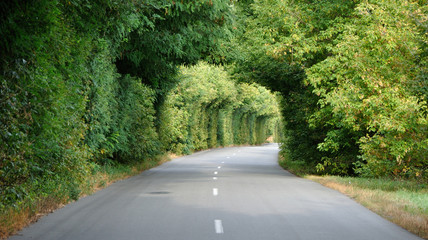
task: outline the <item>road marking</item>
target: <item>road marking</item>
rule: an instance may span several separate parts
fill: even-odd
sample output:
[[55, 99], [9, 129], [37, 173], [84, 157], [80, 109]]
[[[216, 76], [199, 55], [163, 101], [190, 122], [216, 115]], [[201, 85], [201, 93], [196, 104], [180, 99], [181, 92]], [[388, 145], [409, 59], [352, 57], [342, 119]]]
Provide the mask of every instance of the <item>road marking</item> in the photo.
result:
[[217, 188], [213, 188], [213, 195], [216, 196], [218, 195], [218, 189]]
[[214, 173], [215, 175], [219, 173], [217, 172], [216, 170]]
[[226, 162], [223, 162], [225, 161], [221, 162], [223, 164]]
[[217, 180], [217, 177], [213, 177], [213, 180]]
[[229, 159], [231, 157], [228, 156], [227, 158]]
[[223, 234], [224, 232], [222, 222], [221, 220], [214, 220], [215, 226], [215, 230], [217, 234]]
[[218, 166], [218, 169], [222, 168], [220, 167], [222, 166]]

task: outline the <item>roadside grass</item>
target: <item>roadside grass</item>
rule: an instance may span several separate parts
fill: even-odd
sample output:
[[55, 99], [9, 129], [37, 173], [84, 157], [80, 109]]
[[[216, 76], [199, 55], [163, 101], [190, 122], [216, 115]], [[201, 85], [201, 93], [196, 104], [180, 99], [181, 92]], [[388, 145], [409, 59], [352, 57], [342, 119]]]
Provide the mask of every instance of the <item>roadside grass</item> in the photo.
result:
[[428, 184], [414, 181], [405, 180], [380, 179], [356, 177], [324, 176], [317, 176], [313, 170], [299, 162], [286, 161], [284, 158], [280, 157], [279, 163], [285, 169], [296, 175], [315, 181], [325, 186], [336, 190], [345, 194], [377, 214], [390, 221], [425, 239], [428, 239]]
[[[32, 200], [25, 201], [18, 206], [10, 207], [0, 210], [0, 239], [6, 239], [31, 223], [38, 221], [41, 217], [54, 211], [73, 201], [71, 197], [61, 193], [53, 193], [52, 195], [46, 196], [37, 196], [36, 200]], [[168, 155], [163, 155], [153, 159], [148, 159], [142, 162], [134, 164], [125, 164], [107, 165], [101, 166], [95, 165], [91, 174], [87, 177], [81, 186], [78, 186], [76, 193], [76, 199], [92, 194], [97, 191], [106, 187], [115, 182], [138, 174], [145, 170], [155, 167], [170, 160], [174, 156]]]
[[116, 181], [125, 179], [132, 176], [136, 175], [144, 171], [160, 165], [170, 160], [172, 155], [163, 155], [155, 159], [148, 159], [142, 162], [134, 164], [123, 164], [109, 165], [99, 166], [99, 168], [95, 169], [91, 176], [87, 177], [85, 184], [81, 185], [82, 191], [81, 197], [92, 194], [93, 193], [108, 186]]

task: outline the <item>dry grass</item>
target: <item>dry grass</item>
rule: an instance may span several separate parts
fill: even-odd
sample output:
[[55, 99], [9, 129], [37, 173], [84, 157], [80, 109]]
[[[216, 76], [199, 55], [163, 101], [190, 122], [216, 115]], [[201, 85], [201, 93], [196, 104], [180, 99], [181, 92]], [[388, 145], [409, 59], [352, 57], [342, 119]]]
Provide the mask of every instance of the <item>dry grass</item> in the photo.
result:
[[169, 153], [168, 156], [168, 158], [172, 160], [173, 159], [175, 159], [183, 156], [184, 155], [180, 155], [173, 153]]
[[379, 190], [368, 189], [355, 186], [351, 184], [344, 184], [327, 177], [311, 176], [313, 175], [305, 177], [318, 182], [328, 187], [336, 190], [347, 195], [379, 215], [388, 220], [427, 240], [428, 238], [428, 215], [424, 212], [419, 210], [417, 206], [410, 202], [396, 197], [394, 192]]
[[28, 206], [17, 209], [18, 208], [12, 208], [8, 209], [0, 215], [2, 218], [0, 222], [0, 239], [5, 239], [14, 234], [18, 231], [32, 223], [37, 222], [41, 217], [46, 215], [64, 206], [67, 200], [63, 199], [55, 199], [50, 197], [46, 197], [41, 199], [36, 203], [31, 206], [32, 207]]

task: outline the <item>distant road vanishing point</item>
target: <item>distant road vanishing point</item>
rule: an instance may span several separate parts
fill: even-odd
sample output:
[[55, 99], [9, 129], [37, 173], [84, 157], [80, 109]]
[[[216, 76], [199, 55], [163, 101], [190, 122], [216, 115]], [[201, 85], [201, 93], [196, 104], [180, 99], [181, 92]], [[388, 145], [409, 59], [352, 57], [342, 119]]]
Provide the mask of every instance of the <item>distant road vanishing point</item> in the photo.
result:
[[420, 238], [393, 224], [373, 213], [346, 196], [312, 181], [296, 177], [284, 170], [277, 164], [278, 152], [278, 145], [273, 144], [254, 147], [235, 147], [210, 150], [179, 158], [147, 171], [137, 176], [113, 184], [107, 188], [66, 206], [47, 216], [9, 239], [13, 240], [24, 239], [39, 240], [194, 240], [322, 240], [416, 240]]

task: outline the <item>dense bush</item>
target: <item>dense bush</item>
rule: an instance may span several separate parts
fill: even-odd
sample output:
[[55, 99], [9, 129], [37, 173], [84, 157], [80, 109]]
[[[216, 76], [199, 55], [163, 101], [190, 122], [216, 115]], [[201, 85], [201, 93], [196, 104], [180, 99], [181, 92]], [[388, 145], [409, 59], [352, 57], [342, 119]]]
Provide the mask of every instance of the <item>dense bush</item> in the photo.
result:
[[206, 58], [219, 47], [217, 38], [228, 35], [225, 25], [229, 18], [229, 4], [225, 1], [165, 1], [161, 0], [125, 2], [113, 0], [103, 1], [69, 0], [65, 1], [44, 0], [40, 1], [0, 1], [0, 112], [0, 209], [26, 202], [31, 204], [48, 195], [63, 199], [73, 199], [79, 196], [79, 186], [90, 171], [99, 165], [138, 161], [153, 157], [163, 150], [156, 129], [156, 112], [166, 93], [178, 80], [172, 77], [179, 65], [196, 63], [199, 58]]
[[220, 68], [201, 63], [194, 67], [181, 67], [181, 73], [176, 76], [181, 65], [195, 64], [201, 59], [207, 59], [212, 62], [222, 62], [220, 39], [229, 36], [228, 24], [231, 16], [230, 2], [219, 0], [195, 1], [179, 1], [159, 0], [126, 2], [113, 0], [101, 1], [71, 0], [63, 1], [44, 0], [40, 1], [0, 1], [0, 140], [0, 215], [12, 209], [30, 209], [34, 212], [46, 199], [57, 203], [79, 198], [83, 185], [88, 184], [89, 175], [106, 165], [139, 164], [167, 151], [185, 153], [210, 147], [249, 143], [263, 143], [268, 135], [273, 135], [278, 113], [274, 98], [266, 89], [253, 85], [239, 85], [232, 82], [226, 72]]
[[162, 107], [160, 121], [160, 138], [167, 150], [179, 153], [188, 153], [195, 150], [205, 149], [210, 147], [225, 146], [235, 144], [259, 144], [265, 142], [268, 136], [273, 135], [279, 116], [278, 109], [275, 96], [262, 87], [253, 85], [233, 83], [227, 72], [220, 67], [216, 67], [202, 62], [192, 67], [182, 67], [180, 73], [176, 78], [180, 79], [178, 84], [167, 97]]
[[[1, 77], [1, 137], [0, 152], [1, 157], [0, 170], [0, 208], [6, 205], [13, 205], [21, 203], [26, 198], [34, 199], [37, 194], [46, 194], [59, 191], [74, 198], [75, 187], [82, 179], [88, 170], [86, 162], [89, 157], [89, 151], [83, 142], [86, 125], [82, 120], [85, 110], [86, 89], [84, 81], [88, 76], [85, 60], [88, 56], [87, 50], [90, 46], [90, 42], [85, 38], [79, 40], [74, 37], [76, 33], [60, 16], [57, 5], [49, 1], [40, 1], [35, 4], [25, 2], [20, 5], [4, 6], [3, 10], [10, 8], [10, 12], [2, 13], [2, 23], [11, 23], [1, 25], [2, 33], [9, 33], [1, 42], [2, 62], [0, 63], [2, 72]], [[29, 19], [21, 19], [22, 15]]]
[[152, 158], [160, 153], [160, 144], [154, 124], [155, 120], [154, 98], [155, 94], [153, 90], [142, 84], [140, 80], [129, 76], [125, 76], [119, 80], [120, 84], [120, 88], [117, 97], [120, 101], [119, 106], [116, 110], [116, 116], [117, 126], [114, 138], [116, 148], [114, 160], [125, 162], [142, 161]]
[[241, 11], [243, 17], [237, 28], [245, 29], [235, 35], [239, 45], [231, 44], [231, 57], [237, 61], [235, 74], [245, 81], [251, 79], [282, 93], [282, 111], [285, 122], [285, 134], [284, 155], [295, 161], [303, 161], [317, 168], [319, 172], [334, 174], [358, 174], [378, 177], [385, 176], [426, 179], [428, 175], [427, 95], [426, 66], [427, 49], [426, 32], [427, 7], [424, 1], [340, 1], [290, 1], [265, 0], [241, 2]]

